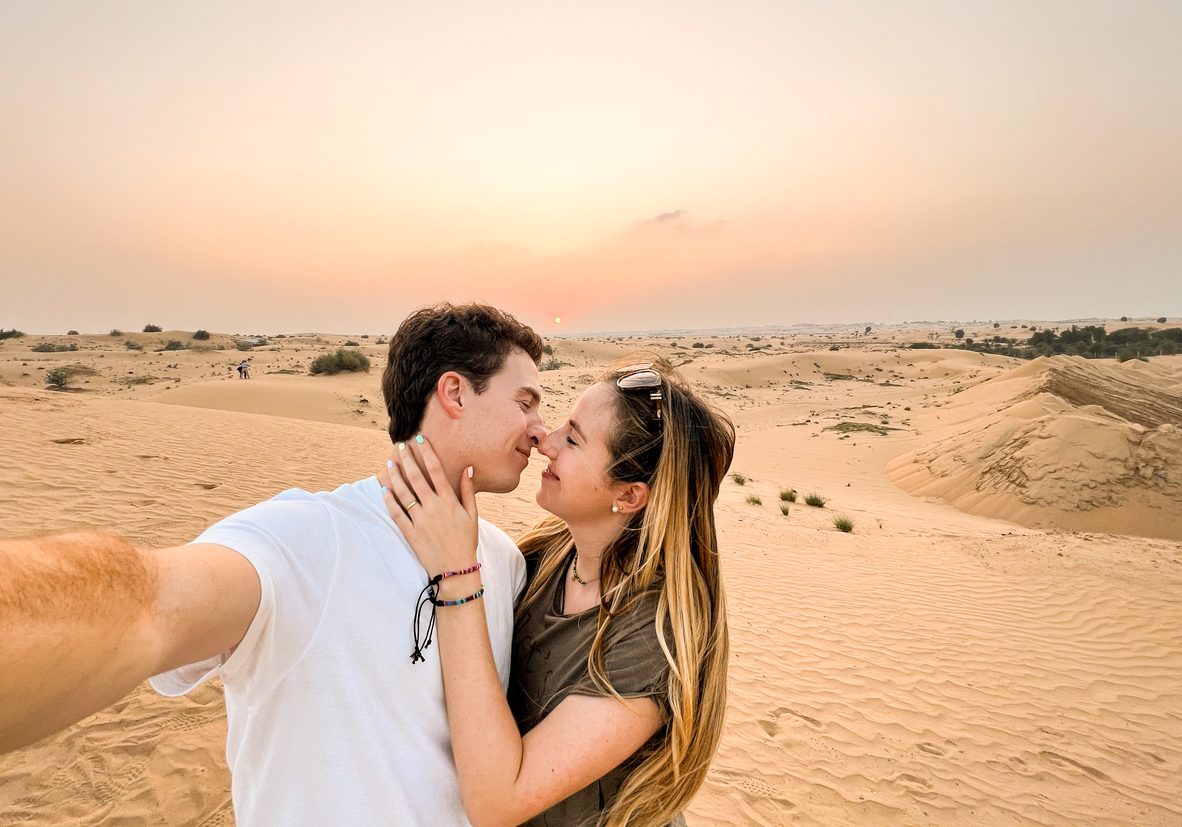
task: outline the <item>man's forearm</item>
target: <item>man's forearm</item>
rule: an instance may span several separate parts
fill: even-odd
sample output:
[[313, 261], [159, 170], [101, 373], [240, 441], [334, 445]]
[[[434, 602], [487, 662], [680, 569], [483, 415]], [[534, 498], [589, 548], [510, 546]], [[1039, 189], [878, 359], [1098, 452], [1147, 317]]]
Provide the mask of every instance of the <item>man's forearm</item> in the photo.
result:
[[154, 563], [124, 541], [98, 532], [0, 542], [0, 753], [39, 739], [115, 702], [151, 674], [159, 653], [153, 650], [152, 613], [158, 586]]

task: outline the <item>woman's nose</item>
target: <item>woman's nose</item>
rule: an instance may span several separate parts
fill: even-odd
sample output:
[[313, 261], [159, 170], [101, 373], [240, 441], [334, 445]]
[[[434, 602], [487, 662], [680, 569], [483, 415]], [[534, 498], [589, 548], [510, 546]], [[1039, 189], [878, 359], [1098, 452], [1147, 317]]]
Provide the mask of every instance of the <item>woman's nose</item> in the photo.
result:
[[554, 434], [545, 434], [543, 429], [543, 434], [542, 438], [534, 443], [538, 452], [550, 459], [554, 459], [556, 455], [551, 438]]

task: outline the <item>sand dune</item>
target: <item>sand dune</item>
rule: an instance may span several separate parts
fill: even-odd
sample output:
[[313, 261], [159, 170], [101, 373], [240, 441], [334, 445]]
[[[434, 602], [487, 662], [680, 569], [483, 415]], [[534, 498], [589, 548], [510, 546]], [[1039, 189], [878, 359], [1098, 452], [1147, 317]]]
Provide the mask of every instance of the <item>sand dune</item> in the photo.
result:
[[[1182, 542], [1143, 536], [1150, 521], [1164, 537], [1181, 519], [1175, 414], [1182, 359], [1120, 364], [1056, 359], [1032, 363], [957, 351], [896, 350], [880, 339], [832, 352], [820, 337], [767, 339], [713, 337], [716, 348], [688, 351], [688, 337], [604, 342], [557, 341], [555, 355], [569, 366], [542, 373], [552, 423], [604, 363], [640, 346], [689, 360], [683, 371], [735, 419], [740, 438], [733, 470], [747, 476], [744, 486], [728, 480], [717, 507], [733, 631], [727, 728], [706, 784], [688, 811], [689, 824], [1177, 825], [1182, 819]], [[122, 353], [99, 336], [86, 354], [35, 354], [10, 342], [0, 343], [0, 537], [100, 524], [149, 546], [183, 543], [216, 518], [293, 485], [320, 490], [370, 473], [388, 451], [376, 374], [323, 378], [269, 373], [306, 363], [317, 347], [312, 336], [254, 354], [256, 380], [232, 379], [238, 353]], [[0, 825], [232, 824], [220, 688], [215, 684], [187, 699], [163, 700], [145, 687], [66, 732], [0, 759]], [[543, 462], [534, 461], [514, 494], [480, 498], [483, 514], [514, 533], [538, 518], [532, 499]], [[38, 369], [58, 359], [87, 360], [100, 372], [82, 393], [40, 390]], [[824, 509], [793, 503], [781, 514], [781, 489], [826, 496]], [[127, 373], [168, 377], [149, 386], [119, 383]], [[1075, 518], [1095, 518], [1094, 533], [1065, 532]], [[852, 535], [834, 530], [836, 513], [855, 520]]]
[[1061, 356], [1036, 360], [960, 394], [945, 410], [947, 425], [931, 433], [920, 445], [891, 464], [890, 477], [911, 494], [943, 498], [965, 511], [1003, 518], [1038, 527], [1112, 531], [1182, 540], [1182, 430], [1182, 396], [1173, 380], [1173, 366], [1101, 363], [1076, 357]]

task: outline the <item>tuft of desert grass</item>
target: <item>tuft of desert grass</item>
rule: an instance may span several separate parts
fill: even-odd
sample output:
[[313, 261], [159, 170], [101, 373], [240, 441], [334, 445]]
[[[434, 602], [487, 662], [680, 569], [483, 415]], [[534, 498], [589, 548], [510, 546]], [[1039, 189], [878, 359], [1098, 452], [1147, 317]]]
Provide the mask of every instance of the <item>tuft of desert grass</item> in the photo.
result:
[[828, 500], [815, 492], [810, 492], [805, 498], [804, 502], [811, 507], [823, 508]]
[[833, 517], [833, 525], [840, 531], [847, 533], [853, 532], [854, 524], [852, 519], [844, 515]]

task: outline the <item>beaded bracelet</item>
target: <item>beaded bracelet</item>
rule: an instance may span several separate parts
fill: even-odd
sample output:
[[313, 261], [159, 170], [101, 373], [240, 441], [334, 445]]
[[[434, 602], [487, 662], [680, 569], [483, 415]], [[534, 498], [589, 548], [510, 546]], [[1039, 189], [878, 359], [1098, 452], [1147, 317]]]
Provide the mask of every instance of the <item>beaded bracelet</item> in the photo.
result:
[[453, 600], [438, 600], [433, 598], [431, 602], [434, 606], [441, 607], [457, 606], [474, 600], [480, 598], [484, 594], [485, 588], [482, 586], [479, 590], [472, 594], [465, 597]]
[[465, 569], [454, 571], [446, 571], [442, 572], [432, 579], [433, 582], [454, 576], [459, 576], [474, 573], [481, 568], [481, 562], [476, 562], [475, 564]]
[[[431, 645], [436, 619], [436, 607], [457, 606], [481, 598], [485, 591], [484, 586], [471, 595], [455, 600], [437, 600], [435, 588], [444, 577], [473, 572], [479, 568], [479, 563], [471, 569], [461, 572], [443, 573], [432, 578], [421, 591], [415, 612], [413, 624], [414, 648], [411, 655], [412, 663], [425, 661], [424, 651]], [[427, 605], [431, 606], [424, 635], [420, 626], [423, 608]]]

